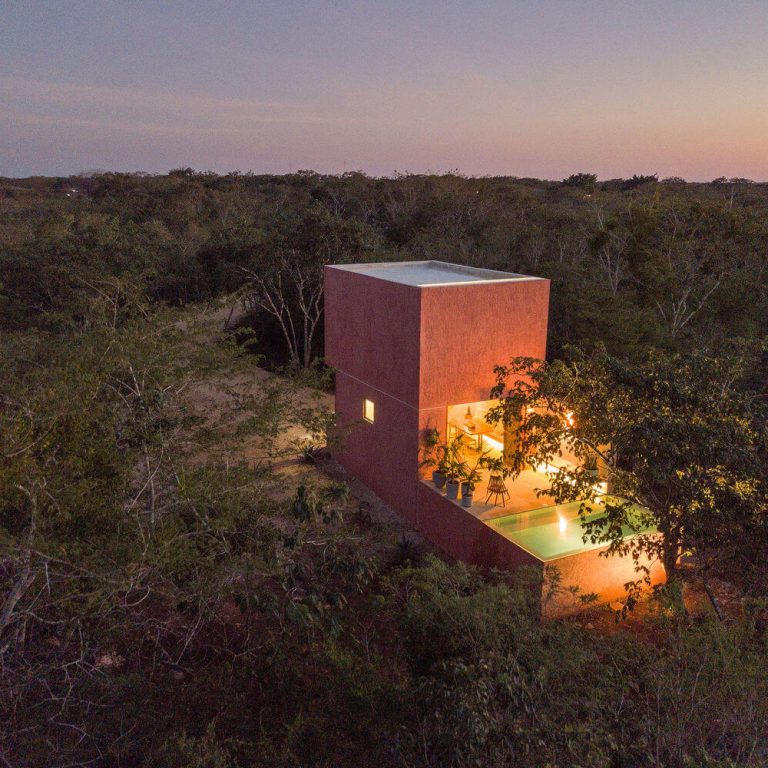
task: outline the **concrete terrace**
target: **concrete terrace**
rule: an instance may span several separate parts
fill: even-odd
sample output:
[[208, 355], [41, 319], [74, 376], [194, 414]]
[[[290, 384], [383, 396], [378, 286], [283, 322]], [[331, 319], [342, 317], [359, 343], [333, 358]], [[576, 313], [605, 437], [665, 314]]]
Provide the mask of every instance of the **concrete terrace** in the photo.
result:
[[[462, 509], [482, 520], [488, 520], [513, 514], [526, 512], [553, 505], [555, 500], [547, 494], [539, 494], [539, 491], [549, 487], [550, 482], [545, 473], [532, 470], [526, 470], [513, 480], [509, 479], [504, 483], [510, 493], [504, 505], [485, 502], [488, 492], [489, 472], [483, 469], [480, 473], [480, 479], [475, 488], [472, 507]], [[424, 478], [422, 482], [439, 494], [445, 497], [445, 488], [437, 489], [430, 478]], [[446, 497], [447, 500], [461, 506], [461, 499], [451, 500]]]

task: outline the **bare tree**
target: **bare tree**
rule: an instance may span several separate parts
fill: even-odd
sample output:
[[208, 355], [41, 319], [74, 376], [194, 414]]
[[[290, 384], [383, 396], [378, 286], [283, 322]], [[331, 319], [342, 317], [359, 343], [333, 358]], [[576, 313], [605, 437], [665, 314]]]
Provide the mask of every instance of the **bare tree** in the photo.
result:
[[668, 277], [664, 300], [655, 299], [656, 307], [672, 338], [676, 338], [679, 334], [701, 310], [728, 274], [727, 261], [720, 256], [716, 257], [716, 250], [710, 246], [700, 248], [702, 237], [696, 226], [686, 232], [676, 213], [672, 212], [668, 217], [662, 252], [662, 262]]
[[671, 296], [665, 306], [657, 300], [655, 302], [660, 315], [667, 326], [672, 338], [676, 338], [682, 330], [704, 306], [707, 301], [720, 284], [722, 278], [718, 278], [706, 288], [703, 293], [696, 295], [694, 291], [696, 286], [690, 284], [682, 287], [680, 293], [676, 296]]
[[276, 318], [287, 346], [291, 363], [308, 368], [311, 363], [314, 336], [323, 311], [322, 302], [323, 290], [322, 263], [303, 264], [297, 251], [290, 251], [291, 258], [285, 253], [280, 254], [273, 269], [266, 273], [249, 268], [241, 268], [249, 280], [243, 300], [248, 310], [261, 309]]
[[618, 294], [619, 286], [624, 273], [626, 259], [625, 254], [626, 248], [630, 238], [629, 233], [616, 227], [610, 222], [606, 220], [604, 211], [602, 207], [596, 207], [596, 213], [601, 241], [596, 251], [598, 261], [606, 277], [610, 291], [614, 296]]

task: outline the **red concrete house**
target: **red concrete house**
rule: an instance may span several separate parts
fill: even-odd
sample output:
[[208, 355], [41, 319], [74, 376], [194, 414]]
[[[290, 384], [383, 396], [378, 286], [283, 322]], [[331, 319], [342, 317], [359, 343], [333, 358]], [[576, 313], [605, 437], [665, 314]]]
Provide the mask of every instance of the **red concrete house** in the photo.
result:
[[[461, 431], [485, 450], [503, 450], [504, 436], [485, 423], [482, 416], [493, 403], [487, 399], [494, 382], [493, 368], [518, 356], [545, 358], [550, 282], [541, 278], [433, 261], [329, 265], [325, 271], [325, 317], [326, 359], [336, 370], [336, 420], [347, 436], [337, 456], [340, 463], [446, 553], [477, 565], [503, 567], [556, 565], [566, 584], [578, 584], [585, 592], [598, 592], [605, 601], [623, 596], [623, 584], [635, 576], [632, 563], [616, 558], [598, 558], [599, 549], [582, 543], [577, 504], [558, 505], [534, 492], [548, 485], [545, 474], [527, 470], [513, 483], [507, 483], [511, 496], [503, 507], [485, 502], [485, 487], [475, 490], [476, 503], [467, 510], [419, 476], [420, 444], [426, 429], [435, 426], [443, 437]], [[550, 610], [563, 613], [569, 606], [563, 601], [550, 605]], [[655, 580], [664, 577], [656, 567]]]

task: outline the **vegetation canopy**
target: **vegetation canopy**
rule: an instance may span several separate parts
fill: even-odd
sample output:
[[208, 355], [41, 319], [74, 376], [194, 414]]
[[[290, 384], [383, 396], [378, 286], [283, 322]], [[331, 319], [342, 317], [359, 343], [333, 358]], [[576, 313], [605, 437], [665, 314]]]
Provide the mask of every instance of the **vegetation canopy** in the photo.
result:
[[[669, 580], [674, 581], [680, 556], [691, 557], [704, 574], [713, 567], [737, 572], [749, 582], [751, 590], [760, 590], [766, 576], [768, 492], [766, 402], [749, 389], [748, 379], [763, 350], [738, 348], [716, 359], [698, 351], [686, 356], [655, 351], [639, 362], [620, 361], [598, 346], [590, 355], [577, 354], [569, 361], [546, 362], [520, 358], [496, 369], [498, 383], [491, 395], [500, 401], [488, 417], [493, 421], [519, 425], [520, 438], [510, 456], [513, 467], [552, 465], [565, 448], [578, 458], [579, 465], [550, 473], [551, 487], [545, 491], [559, 502], [583, 500], [581, 515], [600, 510], [602, 514], [585, 522], [585, 538], [608, 545], [607, 556], [631, 554], [637, 562], [641, 555], [662, 560]], [[595, 471], [600, 466], [608, 488], [601, 489], [595, 483]], [[745, 543], [744, 548], [733, 548], [736, 541]], [[637, 566], [647, 575], [647, 566]]]
[[[557, 183], [530, 179], [408, 175], [376, 179], [361, 174], [219, 175], [180, 169], [161, 176], [104, 173], [57, 179], [0, 179], [0, 764], [11, 766], [391, 766], [461, 768], [472, 766], [757, 767], [767, 763], [768, 681], [766, 618], [766, 336], [768, 332], [768, 186], [733, 179], [698, 185], [648, 176], [602, 182], [586, 172]], [[594, 471], [608, 471], [613, 495], [591, 533], [611, 547], [663, 557], [677, 585], [615, 624], [613, 611], [542, 623], [529, 573], [488, 573], [443, 559], [334, 468], [325, 448], [335, 432], [328, 393], [334, 377], [323, 365], [321, 268], [326, 262], [435, 259], [548, 277], [552, 282], [549, 361], [518, 360], [498, 368], [499, 420], [525, 419], [525, 438], [514, 466], [551, 457], [563, 440], [584, 460], [584, 468], [552, 480], [558, 498], [593, 497]], [[477, 466], [462, 466], [452, 445], [433, 435], [423, 447], [424, 465], [473, 483]], [[631, 501], [660, 533], [625, 541]], [[714, 613], [695, 599], [701, 581], [716, 599]]]

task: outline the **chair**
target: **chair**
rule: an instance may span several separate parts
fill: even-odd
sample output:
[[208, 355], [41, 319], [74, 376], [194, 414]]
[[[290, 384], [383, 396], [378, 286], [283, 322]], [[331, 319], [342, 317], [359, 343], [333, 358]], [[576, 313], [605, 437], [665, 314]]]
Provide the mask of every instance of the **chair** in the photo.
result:
[[[505, 485], [502, 475], [496, 474], [492, 474], [489, 479], [488, 488], [488, 494], [485, 501], [486, 504], [493, 496], [494, 498], [492, 503], [496, 506], [500, 506], [505, 507], [507, 498], [511, 495]], [[499, 498], [501, 499], [502, 503], [499, 503]]]

